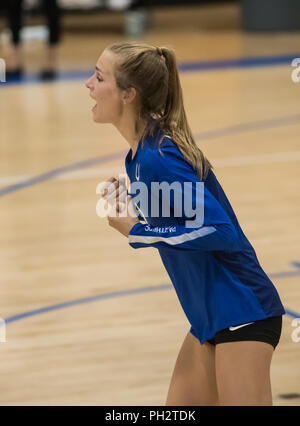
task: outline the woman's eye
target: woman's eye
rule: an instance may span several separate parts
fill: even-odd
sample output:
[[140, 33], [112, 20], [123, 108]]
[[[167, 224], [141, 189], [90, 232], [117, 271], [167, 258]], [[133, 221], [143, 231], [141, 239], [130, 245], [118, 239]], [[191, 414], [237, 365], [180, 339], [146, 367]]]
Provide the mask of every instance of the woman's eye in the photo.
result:
[[99, 76], [97, 76], [97, 79], [99, 82], [103, 81]]

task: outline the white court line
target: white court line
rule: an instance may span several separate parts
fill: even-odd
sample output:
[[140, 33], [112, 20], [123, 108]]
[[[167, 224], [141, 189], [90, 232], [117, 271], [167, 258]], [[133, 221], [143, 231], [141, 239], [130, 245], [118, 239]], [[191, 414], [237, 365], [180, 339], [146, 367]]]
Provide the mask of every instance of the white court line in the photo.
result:
[[283, 152], [268, 154], [260, 154], [252, 156], [233, 157], [229, 158], [211, 160], [216, 167], [226, 167], [237, 166], [252, 165], [270, 163], [291, 162], [300, 160], [300, 151], [294, 151], [290, 152]]
[[[250, 156], [233, 157], [220, 159], [209, 158], [212, 164], [215, 168], [240, 167], [251, 165], [273, 163], [278, 163], [300, 161], [300, 151], [294, 151], [290, 152], [284, 152], [268, 154], [261, 154]], [[99, 169], [91, 168], [68, 172], [54, 177], [53, 180], [72, 180], [81, 179], [100, 178], [105, 179], [120, 174], [126, 174], [125, 167], [113, 166], [111, 167], [99, 167]], [[18, 183], [30, 178], [33, 176], [25, 175], [0, 177], [0, 187]]]

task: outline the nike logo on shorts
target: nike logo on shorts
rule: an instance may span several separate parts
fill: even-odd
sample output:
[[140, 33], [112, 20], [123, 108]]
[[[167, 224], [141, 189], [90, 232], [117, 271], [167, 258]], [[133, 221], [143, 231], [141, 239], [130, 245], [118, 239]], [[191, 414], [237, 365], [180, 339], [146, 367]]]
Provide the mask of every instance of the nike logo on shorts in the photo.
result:
[[244, 324], [237, 326], [233, 327], [229, 327], [230, 332], [231, 331], [234, 331], [238, 329], [254, 323], [255, 322], [251, 322], [249, 323]]

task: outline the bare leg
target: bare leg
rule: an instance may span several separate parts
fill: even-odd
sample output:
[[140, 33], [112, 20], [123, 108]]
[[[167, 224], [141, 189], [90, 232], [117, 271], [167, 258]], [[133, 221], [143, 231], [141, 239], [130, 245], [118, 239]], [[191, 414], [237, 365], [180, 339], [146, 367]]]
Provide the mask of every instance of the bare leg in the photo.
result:
[[218, 399], [215, 372], [215, 347], [207, 342], [201, 345], [199, 341], [189, 332], [186, 337], [180, 350], [173, 373], [165, 405], [169, 406], [202, 405], [218, 405]]
[[270, 344], [254, 341], [244, 341], [240, 342], [229, 342], [216, 345], [216, 376], [220, 405], [250, 405], [254, 406], [261, 405], [272, 405], [272, 397], [270, 377], [270, 365], [274, 349]]

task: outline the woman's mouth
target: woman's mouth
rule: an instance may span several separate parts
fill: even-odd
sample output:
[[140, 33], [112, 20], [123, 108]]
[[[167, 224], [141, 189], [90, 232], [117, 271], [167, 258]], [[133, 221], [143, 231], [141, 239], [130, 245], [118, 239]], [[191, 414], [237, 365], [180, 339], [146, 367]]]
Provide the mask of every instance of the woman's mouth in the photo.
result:
[[97, 107], [97, 105], [96, 103], [92, 109], [92, 111], [95, 111]]

